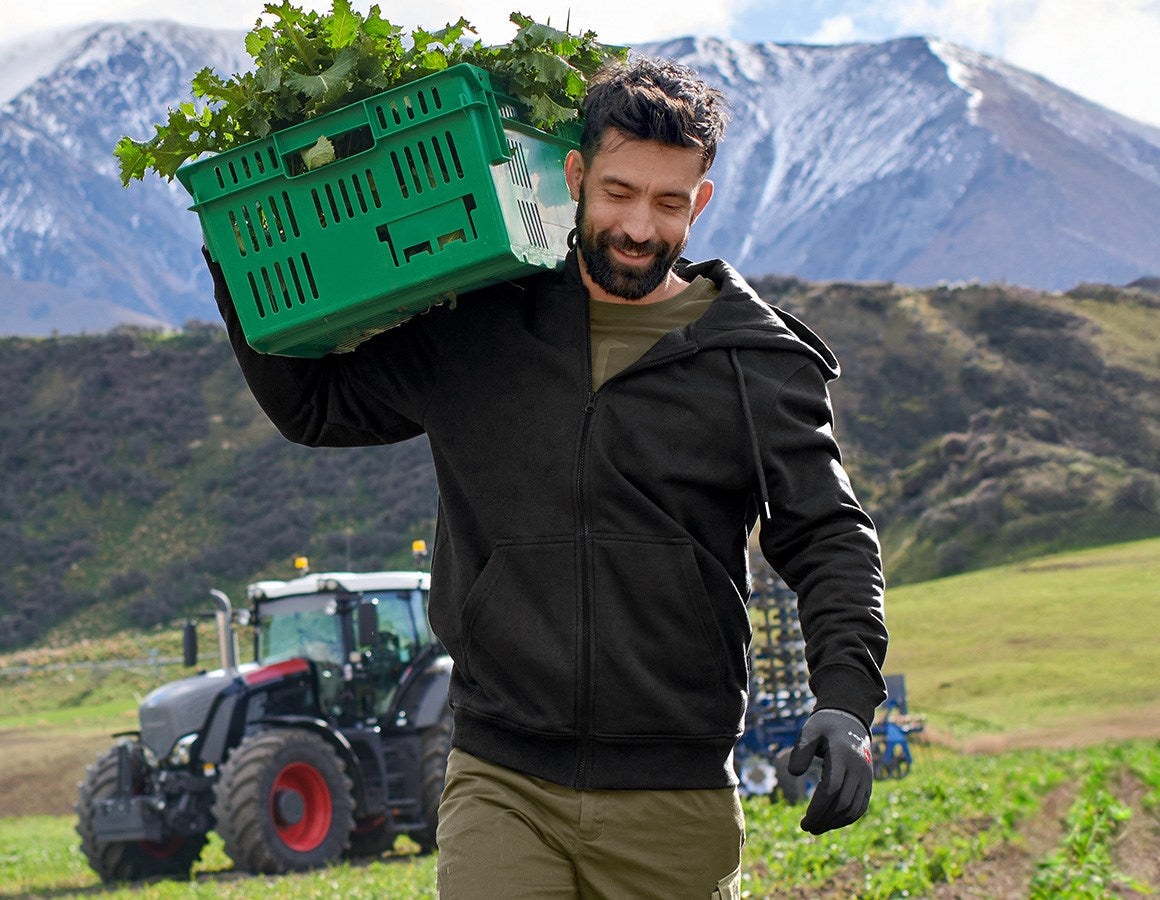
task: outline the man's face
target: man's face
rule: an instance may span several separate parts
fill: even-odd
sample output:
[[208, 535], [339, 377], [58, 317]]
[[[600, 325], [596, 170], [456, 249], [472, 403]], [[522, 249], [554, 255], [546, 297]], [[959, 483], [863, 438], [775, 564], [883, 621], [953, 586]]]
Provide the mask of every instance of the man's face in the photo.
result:
[[704, 179], [702, 156], [698, 150], [634, 139], [615, 131], [606, 134], [599, 150], [587, 166], [578, 152], [569, 155], [565, 171], [573, 197], [576, 201], [581, 263], [594, 298], [616, 301], [654, 302], [674, 293], [673, 286], [684, 286], [671, 271], [687, 243], [690, 227], [711, 196], [712, 184]]

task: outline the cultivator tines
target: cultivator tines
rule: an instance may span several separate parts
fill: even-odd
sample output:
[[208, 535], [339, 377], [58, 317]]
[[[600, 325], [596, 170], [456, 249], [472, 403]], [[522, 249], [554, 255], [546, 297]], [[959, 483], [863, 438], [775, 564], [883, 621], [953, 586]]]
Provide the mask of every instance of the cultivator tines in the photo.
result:
[[[810, 689], [804, 639], [799, 619], [796, 594], [773, 572], [755, 580], [750, 603], [750, 616], [754, 631], [751, 647], [751, 688], [744, 733], [737, 746], [734, 759], [743, 795], [780, 795], [792, 803], [809, 797], [818, 779], [817, 763], [801, 777], [788, 773], [788, 755], [816, 702]], [[902, 778], [908, 773], [912, 760], [906, 735], [922, 730], [922, 719], [908, 714], [904, 678], [900, 675], [887, 675], [888, 700], [883, 707], [883, 717], [872, 726], [872, 738], [876, 778]]]
[[767, 696], [774, 707], [789, 716], [799, 715], [807, 707], [812, 707], [812, 696], [809, 690], [804, 640], [798, 615], [796, 594], [776, 575], [771, 574], [754, 587], [751, 603], [754, 636], [752, 646], [752, 661], [755, 693]]

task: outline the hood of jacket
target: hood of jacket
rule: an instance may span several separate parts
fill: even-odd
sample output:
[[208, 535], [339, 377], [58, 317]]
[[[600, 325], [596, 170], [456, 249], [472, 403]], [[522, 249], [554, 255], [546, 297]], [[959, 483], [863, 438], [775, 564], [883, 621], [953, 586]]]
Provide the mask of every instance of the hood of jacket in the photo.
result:
[[683, 342], [690, 343], [698, 349], [763, 349], [789, 351], [804, 355], [815, 363], [827, 381], [837, 378], [841, 372], [837, 357], [819, 336], [794, 316], [762, 299], [732, 266], [718, 259], [694, 263], [681, 259], [674, 268], [682, 278], [690, 281], [699, 276], [707, 277], [719, 287], [720, 294], [703, 315], [680, 332], [668, 335], [655, 349], [665, 353]]

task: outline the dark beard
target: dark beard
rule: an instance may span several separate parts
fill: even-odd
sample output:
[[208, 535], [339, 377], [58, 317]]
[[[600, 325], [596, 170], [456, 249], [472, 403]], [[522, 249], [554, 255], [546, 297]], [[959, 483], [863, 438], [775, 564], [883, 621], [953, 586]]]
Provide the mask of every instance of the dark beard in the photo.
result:
[[[587, 272], [594, 283], [610, 295], [627, 300], [639, 300], [646, 296], [661, 284], [683, 251], [686, 243], [676, 246], [660, 241], [638, 243], [622, 234], [615, 235], [607, 231], [598, 232], [584, 221], [584, 198], [582, 190], [576, 213], [579, 247]], [[635, 253], [649, 253], [654, 255], [654, 261], [644, 269], [632, 268], [614, 260], [608, 251], [612, 247]]]

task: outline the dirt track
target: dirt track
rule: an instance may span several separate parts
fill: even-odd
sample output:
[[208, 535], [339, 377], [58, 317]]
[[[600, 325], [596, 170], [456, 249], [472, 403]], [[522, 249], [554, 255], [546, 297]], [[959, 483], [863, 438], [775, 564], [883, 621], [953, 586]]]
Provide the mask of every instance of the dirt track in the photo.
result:
[[1094, 714], [1081, 721], [1042, 727], [1021, 732], [976, 735], [963, 739], [928, 727], [924, 736], [933, 743], [967, 753], [998, 753], [1010, 750], [1042, 748], [1047, 749], [1070, 749], [1131, 740], [1160, 738], [1160, 703], [1142, 707], [1129, 713], [1121, 709], [1107, 714]]
[[39, 815], [72, 815], [77, 793], [77, 783], [83, 779], [86, 767], [113, 744], [113, 738], [105, 734], [94, 735], [88, 734], [65, 740], [55, 732], [47, 735], [24, 730], [8, 730], [0, 732], [0, 751], [5, 763], [0, 769], [0, 817]]

